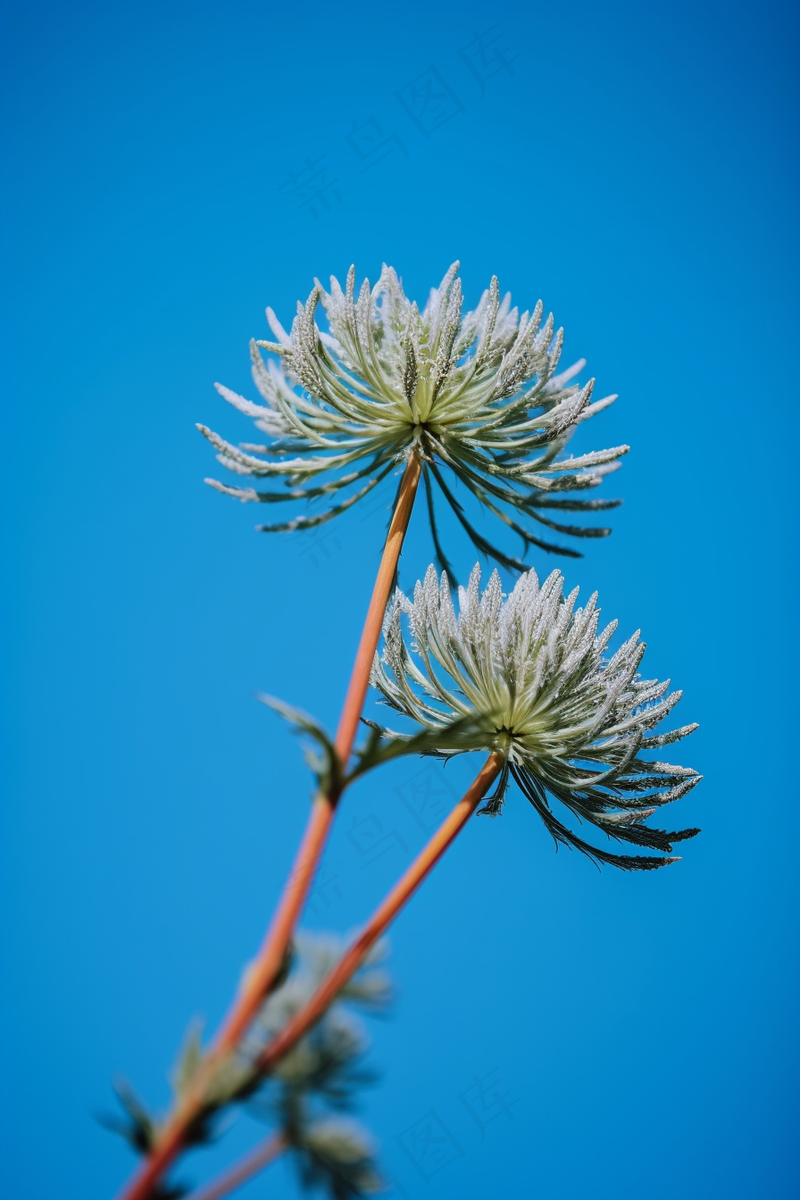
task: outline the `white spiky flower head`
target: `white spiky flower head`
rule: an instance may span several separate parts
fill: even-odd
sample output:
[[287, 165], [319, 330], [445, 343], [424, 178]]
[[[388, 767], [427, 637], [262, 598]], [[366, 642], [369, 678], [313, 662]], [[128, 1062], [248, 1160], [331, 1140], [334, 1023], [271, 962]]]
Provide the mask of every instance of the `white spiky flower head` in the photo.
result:
[[[326, 511], [259, 528], [275, 531], [308, 528], [330, 519], [362, 498], [411, 453], [421, 457], [437, 562], [449, 569], [436, 527], [433, 497], [438, 489], [477, 548], [514, 570], [525, 570], [521, 560], [494, 547], [468, 520], [446, 477], [449, 470], [529, 546], [575, 555], [576, 551], [550, 544], [514, 518], [517, 513], [557, 532], [579, 536], [602, 536], [610, 530], [578, 527], [555, 520], [560, 511], [608, 509], [618, 502], [563, 495], [594, 487], [628, 449], [627, 445], [570, 458], [558, 458], [579, 424], [612, 402], [615, 395], [591, 403], [594, 380], [581, 387], [573, 381], [585, 364], [583, 360], [557, 375], [564, 331], [555, 329], [552, 314], [544, 321], [542, 304], [520, 314], [493, 278], [475, 310], [463, 314], [459, 263], [454, 263], [422, 309], [406, 297], [396, 271], [385, 265], [374, 288], [365, 280], [357, 294], [353, 267], [343, 289], [334, 277], [328, 293], [318, 281], [287, 334], [270, 308], [266, 315], [277, 341], [252, 341], [253, 376], [264, 403], [256, 404], [217, 384], [221, 396], [253, 419], [267, 443], [232, 445], [203, 425], [198, 426], [216, 449], [220, 463], [239, 475], [281, 481], [284, 489], [265, 491], [207, 480], [215, 488], [241, 500], [265, 502], [311, 500], [342, 494]], [[317, 325], [320, 303], [329, 329]], [[263, 349], [280, 359], [264, 359]]]
[[386, 1191], [386, 1184], [376, 1167], [376, 1147], [374, 1141], [362, 1126], [347, 1118], [330, 1116], [314, 1122], [296, 1141], [297, 1148], [305, 1155], [301, 1165], [301, 1178], [306, 1185], [327, 1184], [334, 1200], [349, 1200]]
[[[625, 868], [653, 868], [675, 860], [671, 858], [616, 855], [586, 843], [556, 817], [549, 801], [558, 799], [572, 815], [617, 839], [669, 853], [673, 843], [696, 834], [695, 829], [669, 834], [642, 824], [658, 807], [686, 794], [701, 778], [694, 771], [641, 756], [693, 732], [693, 724], [660, 735], [651, 732], [679, 701], [681, 692], [669, 692], [669, 681], [643, 680], [638, 670], [646, 647], [637, 631], [610, 657], [605, 653], [618, 623], [612, 622], [599, 632], [596, 593], [583, 608], [576, 608], [578, 588], [565, 597], [561, 572], [555, 571], [541, 584], [534, 570], [522, 575], [506, 598], [496, 570], [481, 594], [479, 566], [474, 567], [467, 589], [459, 588], [456, 612], [447, 578], [431, 567], [410, 600], [398, 590], [385, 618], [383, 655], [375, 658], [371, 681], [391, 706], [430, 730], [443, 731], [468, 718], [464, 744], [456, 751], [493, 750], [503, 755], [504, 765], [497, 793], [481, 811], [498, 815], [509, 778], [514, 778], [558, 843], [574, 846], [598, 861]], [[403, 628], [407, 620], [411, 635], [410, 646]]]

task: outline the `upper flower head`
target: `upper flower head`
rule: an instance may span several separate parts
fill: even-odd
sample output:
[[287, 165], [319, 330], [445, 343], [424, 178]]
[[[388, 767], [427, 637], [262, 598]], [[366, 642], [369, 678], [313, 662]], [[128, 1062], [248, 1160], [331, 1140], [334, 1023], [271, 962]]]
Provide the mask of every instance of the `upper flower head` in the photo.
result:
[[[583, 536], [601, 536], [609, 530], [560, 524], [547, 511], [604, 509], [616, 501], [565, 498], [558, 494], [594, 487], [628, 448], [624, 446], [566, 459], [557, 458], [580, 423], [615, 400], [614, 395], [590, 404], [594, 380], [581, 387], [571, 382], [585, 364], [581, 361], [557, 376], [563, 336], [550, 314], [544, 322], [542, 303], [520, 315], [493, 278], [475, 310], [463, 314], [458, 262], [451, 267], [422, 310], [405, 296], [396, 272], [385, 265], [374, 288], [365, 280], [356, 296], [354, 268], [349, 271], [344, 290], [335, 278], [328, 293], [318, 281], [287, 335], [270, 308], [266, 313], [277, 342], [251, 342], [254, 381], [265, 403], [259, 406], [217, 384], [221, 395], [246, 415], [271, 439], [267, 444], [233, 446], [204, 426], [198, 427], [217, 449], [220, 463], [242, 476], [284, 478], [286, 490], [265, 492], [208, 481], [214, 487], [247, 502], [311, 499], [345, 490], [345, 497], [325, 512], [262, 528], [281, 530], [317, 526], [356, 502], [390, 472], [396, 462], [413, 453], [421, 455], [437, 560], [446, 565], [435, 523], [432, 489], [437, 486], [476, 546], [513, 569], [525, 569], [520, 560], [493, 547], [468, 521], [442, 470], [453, 471], [479, 499], [529, 545], [576, 554], [543, 540], [512, 518], [509, 507], [558, 532]], [[320, 302], [327, 318], [328, 332], [316, 324]], [[281, 365], [262, 357], [264, 349], [280, 357]], [[325, 483], [316, 482], [325, 472], [336, 472]]]
[[[679, 700], [681, 692], [668, 693], [669, 681], [643, 680], [637, 672], [645, 650], [637, 632], [610, 657], [605, 654], [617, 622], [598, 632], [597, 595], [576, 610], [577, 588], [565, 597], [560, 572], [553, 572], [541, 585], [534, 570], [523, 575], [505, 600], [497, 571], [480, 594], [480, 568], [475, 566], [467, 589], [459, 588], [459, 610], [456, 614], [446, 576], [439, 580], [433, 566], [415, 589], [413, 602], [399, 591], [384, 620], [385, 649], [374, 665], [372, 681], [392, 707], [431, 729], [443, 730], [468, 717], [462, 750], [495, 750], [505, 761], [498, 792], [482, 811], [498, 814], [509, 775], [515, 779], [558, 843], [573, 845], [597, 860], [625, 868], [653, 868], [675, 860], [668, 858], [615, 855], [586, 843], [553, 815], [549, 797], [559, 800], [576, 817], [623, 841], [668, 852], [672, 842], [694, 835], [697, 829], [668, 834], [641, 824], [659, 806], [686, 794], [700, 779], [695, 771], [640, 757], [640, 752], [662, 746], [691, 733], [696, 724], [658, 735], [650, 733]], [[406, 616], [413, 640], [409, 650], [402, 628]]]

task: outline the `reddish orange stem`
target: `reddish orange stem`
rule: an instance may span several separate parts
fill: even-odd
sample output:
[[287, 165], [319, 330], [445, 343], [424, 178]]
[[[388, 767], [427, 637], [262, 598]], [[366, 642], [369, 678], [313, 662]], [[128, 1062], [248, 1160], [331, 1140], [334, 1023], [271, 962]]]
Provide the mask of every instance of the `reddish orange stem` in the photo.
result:
[[[310, 817], [290, 876], [274, 918], [255, 963], [249, 970], [246, 984], [218, 1034], [215, 1045], [220, 1051], [228, 1051], [236, 1046], [258, 1010], [282, 963], [285, 952], [304, 905], [308, 890], [322, 855], [339, 798], [338, 794], [319, 794], [314, 800]], [[350, 758], [366, 696], [371, 668], [380, 637], [383, 619], [394, 579], [421, 472], [420, 460], [416, 455], [408, 460], [381, 560], [342, 711], [334, 745], [343, 769]]]
[[220, 1200], [274, 1161], [289, 1147], [289, 1141], [283, 1133], [278, 1133], [264, 1140], [252, 1151], [237, 1162], [233, 1167], [222, 1173], [208, 1185], [190, 1194], [186, 1200]]
[[[283, 964], [285, 953], [303, 908], [313, 878], [322, 855], [340, 796], [339, 791], [317, 795], [291, 872], [258, 955], [248, 971], [241, 990], [217, 1034], [195, 1087], [167, 1124], [157, 1145], [119, 1196], [119, 1200], [147, 1200], [153, 1188], [184, 1148], [188, 1128], [201, 1109], [204, 1078], [217, 1061], [236, 1047], [255, 1016]], [[347, 691], [334, 744], [343, 768], [350, 758], [369, 683], [369, 677], [421, 473], [419, 454], [412, 453], [407, 460]]]
[[[433, 868], [470, 818], [502, 768], [502, 758], [493, 752], [464, 796], [447, 817], [411, 865], [376, 910], [360, 935], [326, 977], [308, 1002], [263, 1052], [258, 1061], [259, 1068], [266, 1076], [321, 1017], [338, 994], [362, 964], [369, 951], [386, 930]], [[266, 1157], [262, 1163], [259, 1158], [266, 1148], [263, 1144], [239, 1161], [206, 1189], [190, 1196], [187, 1200], [219, 1200], [256, 1174], [273, 1156]]]
[[369, 951], [383, 934], [436, 864], [472, 815], [502, 768], [502, 757], [493, 752], [461, 800], [448, 815], [420, 853], [375, 911], [360, 935], [326, 977], [307, 1004], [297, 1013], [262, 1053], [258, 1060], [259, 1069], [266, 1075], [276, 1064], [308, 1031], [324, 1013], [336, 996], [363, 963]]

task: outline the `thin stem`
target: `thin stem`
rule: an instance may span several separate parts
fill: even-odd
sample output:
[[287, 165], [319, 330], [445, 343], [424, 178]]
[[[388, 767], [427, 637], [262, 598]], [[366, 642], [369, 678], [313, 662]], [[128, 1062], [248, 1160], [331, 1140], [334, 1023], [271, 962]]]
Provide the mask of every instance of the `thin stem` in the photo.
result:
[[[257, 1065], [266, 1076], [277, 1063], [311, 1028], [362, 964], [370, 949], [383, 934], [436, 864], [472, 815], [503, 767], [503, 760], [499, 754], [492, 753], [464, 796], [446, 818], [414, 861], [377, 909], [361, 934], [323, 981], [305, 1006], [291, 1020], [259, 1057]], [[205, 1190], [192, 1194], [187, 1200], [218, 1200], [252, 1177], [261, 1167], [271, 1161], [273, 1156], [267, 1157], [261, 1162], [258, 1157], [267, 1147], [262, 1145], [236, 1163]]]
[[369, 684], [370, 672], [380, 636], [385, 611], [396, 576], [401, 549], [407, 529], [421, 474], [420, 455], [416, 452], [409, 457], [401, 483], [393, 515], [373, 591], [335, 739], [335, 746], [344, 767], [350, 758]]
[[258, 1069], [267, 1075], [277, 1063], [309, 1030], [323, 1014], [337, 995], [362, 964], [372, 946], [377, 942], [442, 856], [475, 811], [491, 785], [502, 769], [504, 759], [493, 751], [465, 794], [444, 820], [423, 849], [375, 911], [360, 935], [326, 977], [308, 1002], [265, 1049], [257, 1060]]
[[[289, 942], [300, 916], [311, 883], [324, 850], [340, 796], [341, 790], [316, 795], [296, 858], [267, 933], [256, 958], [247, 973], [244, 984], [216, 1036], [193, 1089], [165, 1126], [159, 1142], [120, 1195], [118, 1200], [147, 1200], [155, 1185], [185, 1147], [187, 1131], [202, 1107], [204, 1082], [217, 1062], [237, 1046], [259, 1009], [283, 963]], [[380, 636], [384, 613], [392, 588], [421, 473], [419, 454], [411, 453], [405, 467], [350, 680], [334, 744], [344, 768], [349, 761], [368, 687], [371, 667]]]
[[[281, 966], [285, 952], [304, 905], [308, 890], [322, 855], [340, 795], [329, 793], [316, 795], [303, 838], [277, 910], [256, 960], [248, 972], [246, 984], [217, 1035], [214, 1047], [224, 1052], [235, 1047], [253, 1019]], [[408, 460], [399, 492], [350, 679], [334, 744], [343, 768], [349, 760], [368, 689], [370, 672], [380, 636], [384, 614], [393, 583], [421, 472], [420, 459], [415, 455]]]
[[289, 1148], [290, 1142], [284, 1133], [277, 1133], [264, 1140], [249, 1153], [240, 1159], [236, 1164], [219, 1175], [207, 1185], [191, 1193], [186, 1200], [220, 1200], [274, 1161]]

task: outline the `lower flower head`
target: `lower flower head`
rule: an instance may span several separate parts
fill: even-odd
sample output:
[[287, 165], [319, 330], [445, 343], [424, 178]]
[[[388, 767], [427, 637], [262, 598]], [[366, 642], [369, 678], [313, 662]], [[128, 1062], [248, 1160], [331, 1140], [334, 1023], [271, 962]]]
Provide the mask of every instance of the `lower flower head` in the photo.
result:
[[487, 750], [499, 753], [505, 762], [497, 792], [481, 811], [498, 815], [508, 782], [513, 777], [558, 843], [571, 845], [599, 861], [626, 868], [651, 868], [673, 862], [672, 858], [619, 855], [588, 844], [556, 817], [550, 802], [557, 799], [573, 816], [622, 841], [670, 853], [673, 843], [696, 834], [696, 829], [668, 833], [643, 824], [661, 805], [685, 795], [700, 779], [695, 771], [646, 758], [641, 754], [685, 737], [698, 726], [691, 724], [661, 735], [652, 732], [680, 699], [681, 692], [669, 692], [669, 681], [644, 680], [638, 671], [645, 649], [638, 631], [612, 655], [605, 653], [618, 624], [613, 621], [600, 632], [596, 593], [583, 608], [576, 608], [578, 588], [565, 597], [561, 573], [555, 570], [542, 584], [533, 570], [523, 575], [506, 598], [496, 570], [481, 594], [479, 566], [474, 567], [467, 589], [459, 588], [456, 612], [447, 578], [431, 567], [411, 600], [398, 590], [384, 622], [384, 653], [374, 661], [372, 682], [391, 706], [428, 729], [445, 731], [463, 722], [466, 733], [456, 752]]

